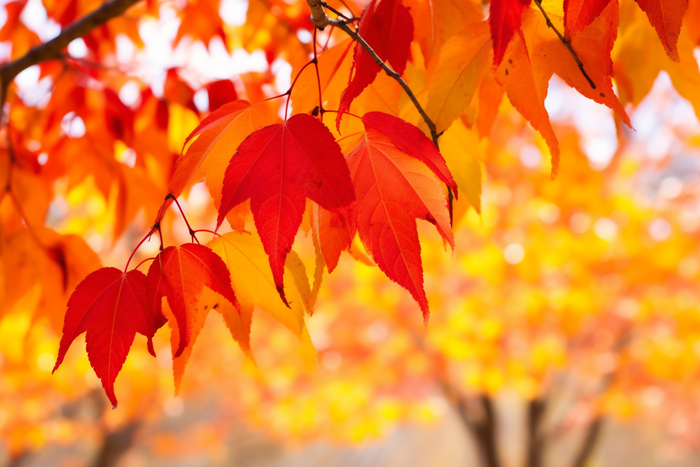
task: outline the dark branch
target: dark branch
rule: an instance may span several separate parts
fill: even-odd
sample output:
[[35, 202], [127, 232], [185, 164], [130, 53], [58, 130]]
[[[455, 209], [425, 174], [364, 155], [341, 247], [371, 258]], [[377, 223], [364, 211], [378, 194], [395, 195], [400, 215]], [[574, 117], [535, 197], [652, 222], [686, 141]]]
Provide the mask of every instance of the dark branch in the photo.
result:
[[395, 80], [400, 84], [411, 100], [428, 127], [434, 144], [438, 147], [438, 136], [435, 124], [426, 113], [408, 85], [399, 74], [392, 69], [384, 62], [364, 39], [355, 31], [350, 28], [344, 21], [329, 19], [328, 23], [341, 29], [364, 48], [378, 65], [383, 69], [388, 76]]
[[[430, 132], [432, 140], [436, 148], [439, 151], [438, 137], [441, 135], [437, 133], [436, 125], [426, 113], [408, 85], [399, 74], [392, 69], [383, 61], [366, 41], [360, 36], [358, 32], [349, 27], [347, 22], [340, 20], [335, 20], [328, 17], [324, 9], [324, 2], [315, 0], [306, 0], [311, 10], [311, 19], [313, 23], [318, 29], [323, 30], [325, 26], [330, 25], [338, 28], [342, 30], [363, 47], [370, 55], [378, 66], [382, 68], [388, 76], [397, 81], [402, 87], [414, 105], [426, 124]], [[451, 188], [447, 187], [448, 192], [450, 221], [452, 224], [453, 208], [453, 194]], [[576, 61], [580, 62], [576, 56]]]
[[581, 61], [569, 42], [556, 28], [551, 21], [541, 4], [541, 0], [535, 0], [536, 4], [545, 18], [547, 26], [553, 30], [556, 34], [560, 40], [570, 53], [574, 59], [579, 68], [581, 72], [592, 88], [592, 89], [596, 89], [596, 85], [584, 69], [584, 65]]
[[6, 97], [6, 91], [9, 84], [19, 73], [28, 68], [48, 60], [60, 58], [62, 50], [67, 47], [70, 42], [87, 34], [97, 27], [103, 24], [109, 20], [122, 14], [131, 6], [140, 0], [110, 0], [101, 5], [98, 9], [68, 25], [58, 36], [29, 50], [26, 54], [13, 61], [3, 64], [0, 68], [0, 105], [4, 104]]

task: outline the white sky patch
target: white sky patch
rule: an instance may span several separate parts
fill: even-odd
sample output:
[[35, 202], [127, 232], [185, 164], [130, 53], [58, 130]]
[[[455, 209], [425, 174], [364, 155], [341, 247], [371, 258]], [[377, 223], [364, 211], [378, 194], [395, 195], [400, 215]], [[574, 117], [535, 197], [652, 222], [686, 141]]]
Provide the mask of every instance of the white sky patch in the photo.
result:
[[654, 160], [659, 160], [675, 154], [682, 148], [685, 138], [692, 134], [697, 134], [700, 130], [700, 122], [691, 104], [676, 91], [669, 76], [665, 71], [661, 71], [656, 79], [650, 92], [640, 103], [631, 115], [632, 123], [636, 131], [631, 134], [633, 142], [628, 152], [639, 158], [646, 158]]
[[116, 52], [117, 62], [122, 65], [128, 64], [132, 62], [136, 54], [136, 47], [130, 39], [126, 35], [122, 34], [118, 34], [115, 39], [116, 47]]
[[133, 80], [129, 81], [123, 85], [119, 92], [119, 97], [123, 104], [129, 107], [135, 108], [139, 104], [141, 99], [141, 95], [138, 83]]
[[555, 76], [549, 82], [548, 96], [545, 100], [545, 106], [552, 121], [569, 121], [574, 124], [580, 135], [580, 143], [581, 149], [587, 157], [593, 168], [600, 170], [608, 166], [618, 147], [616, 129], [612, 110], [585, 97], [567, 85], [559, 78]]
[[222, 19], [226, 24], [233, 26], [241, 26], [245, 24], [248, 7], [248, 2], [245, 0], [222, 0], [220, 6], [219, 12]]
[[25, 7], [20, 15], [20, 19], [29, 29], [37, 34], [41, 40], [45, 42], [57, 36], [61, 30], [60, 25], [52, 20], [48, 19], [47, 13], [45, 8], [40, 0], [29, 0]]
[[85, 58], [88, 52], [87, 46], [82, 38], [78, 38], [69, 43], [68, 48], [68, 52], [71, 57], [78, 59]]
[[202, 88], [195, 93], [193, 99], [195, 105], [200, 112], [206, 112], [209, 108], [209, 98], [208, 93], [206, 89]]

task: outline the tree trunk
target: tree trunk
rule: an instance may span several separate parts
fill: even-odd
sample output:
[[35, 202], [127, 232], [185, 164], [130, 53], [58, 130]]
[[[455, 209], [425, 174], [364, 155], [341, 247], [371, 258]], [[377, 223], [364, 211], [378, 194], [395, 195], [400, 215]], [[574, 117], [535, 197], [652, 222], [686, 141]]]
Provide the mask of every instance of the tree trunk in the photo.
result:
[[484, 464], [488, 467], [500, 467], [500, 460], [498, 455], [497, 436], [497, 427], [498, 427], [495, 410], [491, 398], [486, 395], [481, 395], [480, 400], [483, 407], [484, 415], [480, 428], [480, 436], [481, 440], [480, 447]]
[[496, 416], [492, 401], [489, 396], [481, 395], [478, 399], [478, 404], [468, 404], [464, 397], [458, 396], [452, 399], [457, 411], [465, 426], [473, 438], [479, 455], [480, 463], [483, 467], [499, 467], [501, 466], [498, 454], [497, 439], [497, 429]]
[[574, 460], [572, 467], [585, 467], [595, 449], [598, 440], [599, 440], [602, 429], [604, 419], [601, 417], [597, 417], [589, 426], [585, 435], [580, 449]]
[[130, 449], [133, 444], [134, 435], [140, 425], [140, 422], [132, 422], [117, 430], [106, 434], [102, 444], [92, 464], [92, 467], [113, 467], [121, 457], [124, 454]]
[[543, 467], [545, 439], [540, 432], [540, 428], [546, 409], [546, 404], [545, 400], [535, 399], [528, 404], [527, 417], [527, 450], [526, 467]]

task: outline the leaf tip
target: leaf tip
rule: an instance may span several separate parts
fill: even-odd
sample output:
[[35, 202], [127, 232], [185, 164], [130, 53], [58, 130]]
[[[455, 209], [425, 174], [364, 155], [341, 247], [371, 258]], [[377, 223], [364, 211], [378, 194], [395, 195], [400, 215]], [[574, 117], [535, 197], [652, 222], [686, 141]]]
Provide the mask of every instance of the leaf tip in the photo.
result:
[[147, 349], [150, 355], [154, 357], [154, 358], [157, 357], [154, 347], [153, 340], [153, 336], [149, 336], [147, 342]]

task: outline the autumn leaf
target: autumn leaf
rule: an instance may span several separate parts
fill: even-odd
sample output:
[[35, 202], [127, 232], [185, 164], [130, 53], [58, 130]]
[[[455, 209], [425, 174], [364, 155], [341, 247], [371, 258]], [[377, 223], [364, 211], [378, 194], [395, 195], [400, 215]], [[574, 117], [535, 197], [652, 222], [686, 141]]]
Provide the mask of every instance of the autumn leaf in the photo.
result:
[[189, 346], [193, 330], [197, 322], [197, 304], [205, 285], [235, 306], [239, 305], [231, 285], [229, 271], [221, 259], [207, 247], [196, 244], [186, 244], [177, 247], [171, 246], [164, 249], [155, 259], [149, 268], [147, 281], [148, 301], [156, 317], [162, 316], [161, 303], [162, 297], [166, 297], [176, 323], [179, 335], [177, 345], [173, 345], [173, 355], [176, 359]]
[[[256, 236], [240, 232], [229, 232], [213, 240], [208, 246], [228, 265], [231, 272], [231, 280], [238, 299], [243, 317], [252, 315], [255, 304], [268, 313], [300, 339], [305, 344], [308, 351], [314, 355], [313, 345], [307, 342], [308, 334], [304, 320], [304, 307], [291, 270], [288, 266], [284, 275], [284, 283], [289, 296], [289, 308], [284, 304], [279, 296], [266, 253], [260, 240]], [[235, 339], [240, 343], [244, 338]]]
[[238, 98], [238, 96], [233, 83], [229, 78], [224, 80], [219, 80], [206, 84], [205, 89], [207, 90], [209, 111], [213, 112], [217, 110], [225, 104], [235, 102]]
[[568, 37], [574, 36], [591, 23], [599, 16], [611, 0], [564, 0], [564, 23], [566, 32]]
[[677, 48], [677, 44], [680, 33], [684, 15], [688, 7], [688, 0], [637, 0], [637, 5], [645, 12], [649, 19], [649, 21], [656, 31], [669, 57], [677, 63], [680, 59]]
[[470, 24], [482, 20], [485, 15], [480, 1], [472, 0], [445, 0], [441, 1], [425, 0], [404, 0], [404, 4], [409, 10], [413, 18], [415, 40], [419, 45], [427, 64], [432, 58], [443, 46], [443, 44]]
[[441, 49], [436, 64], [428, 69], [428, 98], [425, 110], [435, 124], [437, 133], [441, 133], [449, 127], [455, 119], [459, 117], [469, 105], [478, 88], [482, 75], [488, 67], [488, 59], [491, 46], [490, 41], [490, 33], [488, 24], [484, 21], [469, 25], [457, 35], [447, 41]]
[[502, 61], [504, 57], [508, 46], [515, 32], [520, 29], [523, 13], [532, 0], [492, 0], [490, 4], [490, 9], [489, 24], [493, 41], [493, 45], [494, 55], [493, 60], [494, 66], [498, 66]]
[[186, 187], [206, 177], [210, 191], [218, 206], [220, 202], [223, 174], [226, 165], [238, 146], [250, 133], [274, 121], [265, 112], [264, 107], [252, 106], [245, 100], [238, 100], [233, 102], [225, 104], [207, 116], [192, 132], [186, 139], [183, 148], [183, 154], [176, 163], [169, 186], [168, 192], [178, 197]]
[[677, 46], [680, 62], [674, 62], [669, 60], [662, 44], [655, 39], [655, 32], [642, 13], [632, 2], [625, 2], [622, 6], [622, 13], [633, 18], [622, 32], [615, 49], [614, 64], [616, 79], [622, 102], [637, 106], [651, 90], [661, 70], [667, 72], [677, 92], [692, 104], [696, 115], [700, 117], [700, 93], [697, 92], [700, 87], [700, 71], [693, 55], [694, 45], [687, 27], [681, 31]]
[[342, 251], [349, 248], [356, 234], [357, 227], [354, 223], [355, 219], [352, 209], [352, 205], [340, 209], [335, 212], [327, 210], [315, 204], [312, 214], [314, 232], [317, 232], [319, 247], [329, 274], [333, 271], [337, 265]]
[[419, 160], [424, 164], [444, 183], [451, 188], [457, 198], [458, 188], [442, 156], [431, 141], [415, 126], [397, 117], [379, 112], [368, 112], [361, 119], [366, 129], [372, 128], [373, 131], [389, 138], [394, 145], [401, 151]]
[[482, 157], [480, 145], [475, 129], [468, 129], [462, 121], [458, 119], [443, 135], [440, 140], [441, 153], [444, 157], [451, 171], [462, 190], [462, 198], [454, 201], [454, 225], [458, 224], [460, 218], [464, 216], [469, 206], [473, 207], [477, 213], [481, 215], [482, 173]]
[[102, 384], [104, 389], [114, 408], [118, 405], [114, 390], [114, 382], [124, 363], [136, 333], [149, 337], [155, 332], [153, 315], [151, 310], [146, 306], [146, 276], [138, 270], [132, 270], [127, 273], [112, 267], [100, 269], [86, 277], [76, 288], [69, 300], [57, 360], [53, 370], [55, 372], [61, 364], [72, 342], [81, 334], [86, 332], [86, 346], [91, 365]]
[[378, 127], [396, 129], [395, 117], [378, 113], [371, 113], [362, 118], [367, 132], [347, 158], [357, 198], [354, 209], [360, 238], [381, 270], [391, 279], [408, 290], [420, 306], [426, 321], [429, 315], [428, 301], [423, 286], [423, 274], [420, 255], [420, 247], [415, 218], [427, 220], [435, 225], [440, 233], [450, 245], [454, 246], [446, 197], [437, 180], [444, 178], [455, 186], [442, 158], [433, 146], [434, 153], [420, 157], [416, 148], [432, 146], [429, 140], [416, 128], [409, 135], [420, 134], [423, 139], [416, 138], [415, 143], [409, 146], [399, 138], [394, 138], [394, 133], [378, 131]]
[[[407, 8], [401, 4], [401, 0], [372, 0], [363, 11], [359, 26], [358, 33], [369, 45], [381, 60], [388, 61], [395, 71], [400, 75], [404, 72], [410, 53], [410, 44], [413, 40], [413, 21]], [[370, 54], [356, 42], [354, 50], [353, 62], [347, 87], [342, 93], [335, 125], [339, 128], [343, 114], [348, 112], [354, 99], [358, 97], [366, 87], [372, 83], [381, 70]]]
[[[238, 344], [240, 348], [251, 361], [255, 362], [250, 345], [250, 333], [252, 318], [252, 308], [235, 306], [221, 296], [208, 288], [204, 288], [201, 296], [197, 303], [197, 309], [195, 321], [191, 331], [190, 343], [179, 357], [173, 359], [173, 376], [176, 396], [180, 393], [182, 381], [194, 347], [209, 315], [212, 310], [218, 312], [223, 319], [232, 337]], [[175, 347], [179, 341], [179, 334], [178, 327], [170, 321], [171, 333], [171, 346]], [[172, 316], [172, 311], [164, 308], [164, 314]]]
[[[627, 125], [631, 126], [629, 118], [614, 92], [612, 85], [613, 70], [610, 55], [617, 32], [618, 17], [617, 0], [612, 0], [601, 15], [572, 39], [571, 45], [580, 59], [591, 81], [584, 76], [570, 52], [546, 25], [546, 21], [540, 12], [530, 9], [523, 14], [523, 34], [511, 41], [505, 59], [497, 69], [495, 75], [496, 80], [503, 85], [512, 104], [544, 138], [552, 154], [552, 177], [557, 175], [560, 151], [559, 145], [544, 104], [551, 76], [555, 73], [583, 95], [614, 110]], [[556, 28], [561, 28], [562, 17], [549, 13], [550, 18]]]
[[250, 198], [254, 221], [269, 259], [275, 283], [282, 300], [286, 303], [283, 284], [284, 264], [302, 220], [306, 197], [328, 209], [337, 209], [349, 205], [355, 198], [347, 167], [339, 147], [327, 127], [314, 118], [306, 114], [298, 114], [281, 124], [272, 125], [252, 133], [239, 147], [226, 170], [217, 226], [221, 225], [227, 212], [237, 205]]

